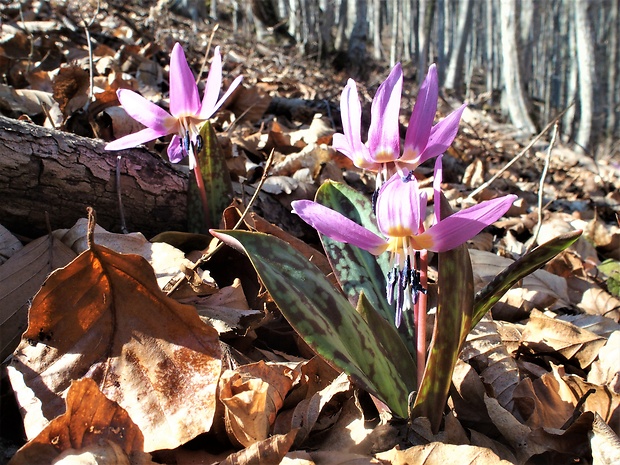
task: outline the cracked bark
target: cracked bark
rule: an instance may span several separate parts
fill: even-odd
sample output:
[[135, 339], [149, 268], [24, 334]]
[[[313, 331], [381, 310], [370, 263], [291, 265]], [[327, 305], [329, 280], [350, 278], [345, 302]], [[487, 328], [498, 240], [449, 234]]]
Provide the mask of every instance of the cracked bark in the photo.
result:
[[150, 237], [162, 231], [175, 230], [186, 230], [188, 176], [144, 148], [138, 148], [114, 152], [104, 150], [104, 142], [50, 129], [0, 116], [0, 223], [14, 233], [30, 237], [36, 237], [47, 232], [45, 215], [47, 211], [52, 229], [71, 227], [80, 218], [86, 216], [86, 206], [92, 206], [97, 212], [98, 224], [111, 231], [120, 232], [120, 218], [116, 182], [117, 156], [122, 155], [120, 166], [122, 199], [127, 227], [130, 232], [139, 231]]

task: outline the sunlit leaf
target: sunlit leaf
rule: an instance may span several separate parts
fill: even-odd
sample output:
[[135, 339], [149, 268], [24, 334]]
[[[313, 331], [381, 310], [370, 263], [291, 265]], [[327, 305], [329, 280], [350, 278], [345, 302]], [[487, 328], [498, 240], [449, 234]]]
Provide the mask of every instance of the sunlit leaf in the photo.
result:
[[175, 447], [210, 429], [215, 409], [215, 392], [221, 368], [219, 339], [216, 331], [202, 322], [193, 307], [180, 304], [161, 293], [152, 269], [144, 259], [136, 255], [121, 255], [102, 246], [94, 245], [70, 264], [52, 274], [34, 299], [29, 316], [29, 325], [9, 367], [9, 375], [19, 403], [25, 413], [25, 429], [30, 438], [36, 436], [51, 419], [64, 412], [62, 396], [73, 380], [88, 376], [95, 380], [104, 394], [125, 409], [144, 434], [146, 451]]
[[493, 279], [487, 286], [476, 294], [474, 301], [474, 311], [471, 324], [475, 326], [486, 313], [513, 285], [526, 276], [534, 272], [565, 249], [578, 240], [581, 235], [582, 231], [574, 231], [569, 233], [563, 234], [543, 244], [522, 257], [513, 263], [507, 268]]
[[261, 279], [281, 311], [291, 325], [317, 353], [354, 378], [365, 388], [387, 404], [397, 416], [406, 416], [407, 397], [412, 387], [405, 384], [397, 368], [391, 360], [392, 355], [379, 343], [373, 331], [345, 298], [330, 284], [319, 270], [292, 247], [279, 239], [268, 235], [241, 231], [215, 231], [215, 235], [231, 246], [247, 254]]
[[[120, 447], [120, 453], [129, 456], [133, 454], [140, 454], [143, 450], [144, 437], [127, 412], [116, 403], [106, 398], [93, 380], [87, 378], [72, 382], [67, 394], [66, 407], [66, 412], [51, 421], [49, 425], [36, 437], [18, 451], [11, 461], [10, 465], [46, 465], [63, 452], [74, 450], [78, 451], [96, 445], [109, 441]], [[104, 449], [109, 449], [111, 454], [117, 453], [108, 445], [104, 445]]]

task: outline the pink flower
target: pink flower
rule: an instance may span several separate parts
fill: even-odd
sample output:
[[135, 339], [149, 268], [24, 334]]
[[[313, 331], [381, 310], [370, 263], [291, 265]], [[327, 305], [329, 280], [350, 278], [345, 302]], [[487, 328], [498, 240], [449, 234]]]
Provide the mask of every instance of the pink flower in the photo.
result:
[[450, 145], [456, 136], [460, 119], [465, 106], [463, 105], [433, 127], [434, 118], [437, 110], [438, 90], [438, 78], [435, 64], [431, 66], [421, 87], [409, 122], [402, 154], [400, 152], [399, 115], [403, 78], [402, 68], [399, 62], [392, 70], [387, 78], [380, 86], [373, 100], [371, 110], [371, 120], [367, 143], [361, 141], [361, 106], [354, 81], [350, 78], [341, 96], [341, 112], [343, 132], [334, 134], [333, 147], [351, 159], [357, 167], [378, 172], [377, 186], [396, 172], [406, 175], [424, 161], [442, 154]]
[[[391, 258], [392, 270], [388, 275], [387, 297], [390, 304], [394, 301], [394, 290], [396, 289], [397, 312], [396, 325], [400, 323], [400, 315], [403, 309], [410, 308], [416, 297], [417, 292], [424, 291], [419, 284], [419, 274], [415, 268], [417, 251], [426, 250], [437, 252], [444, 252], [463, 244], [505, 214], [517, 197], [513, 194], [483, 202], [475, 206], [462, 210], [435, 223], [425, 231], [423, 224], [426, 212], [427, 200], [426, 195], [420, 192], [415, 177], [402, 178], [399, 174], [395, 174], [382, 186], [379, 192], [376, 207], [377, 224], [383, 236], [380, 236], [361, 226], [339, 213], [313, 201], [303, 200], [292, 202], [293, 211], [319, 232], [337, 241], [354, 245], [376, 255], [389, 251]], [[436, 178], [441, 178], [441, 159], [436, 164]], [[435, 183], [436, 206], [439, 202], [437, 187], [439, 183]]]
[[187, 62], [182, 47], [177, 43], [173, 48], [170, 61], [170, 113], [129, 89], [119, 89], [116, 94], [122, 106], [129, 115], [144, 125], [146, 128], [106, 144], [106, 150], [118, 150], [133, 147], [166, 135], [174, 134], [171, 142], [168, 147], [168, 155], [171, 162], [178, 163], [186, 156], [190, 155], [190, 169], [193, 169], [196, 163], [192, 148], [201, 143], [198, 139], [201, 124], [215, 113], [238, 86], [242, 80], [241, 76], [237, 77], [224, 95], [218, 99], [222, 80], [222, 65], [219, 47], [215, 48], [214, 55], [206, 83], [204, 96], [201, 103], [194, 76]]

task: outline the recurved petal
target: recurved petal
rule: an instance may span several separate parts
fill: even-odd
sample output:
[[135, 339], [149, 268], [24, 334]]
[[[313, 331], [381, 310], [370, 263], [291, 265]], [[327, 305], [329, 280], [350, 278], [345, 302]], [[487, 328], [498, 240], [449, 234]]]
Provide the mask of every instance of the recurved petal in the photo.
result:
[[427, 160], [445, 152], [452, 143], [457, 134], [460, 122], [461, 116], [467, 104], [463, 104], [461, 107], [453, 112], [433, 127], [426, 147], [419, 157], [419, 163], [422, 163]]
[[224, 95], [219, 99], [215, 105], [210, 111], [206, 111], [204, 106], [201, 110], [200, 119], [207, 119], [211, 117], [226, 101], [235, 90], [241, 83], [243, 79], [243, 76], [238, 76], [233, 82], [228, 89]]
[[167, 152], [170, 163], [179, 163], [187, 154], [183, 149], [181, 144], [181, 140], [179, 136], [175, 134], [172, 139], [168, 146]]
[[439, 155], [436, 160], [434, 168], [433, 191], [434, 217], [433, 224], [438, 223], [441, 219], [441, 186], [443, 174], [442, 161], [442, 155]]
[[106, 150], [120, 150], [134, 147], [155, 139], [166, 134], [150, 128], [146, 128], [134, 133], [130, 134], [110, 142], [105, 147]]
[[430, 67], [426, 77], [419, 90], [406, 133], [404, 152], [404, 157], [413, 158], [423, 152], [428, 142], [437, 109], [438, 93], [438, 80], [436, 67], [433, 63]]
[[395, 174], [386, 182], [382, 186], [378, 195], [376, 209], [377, 223], [381, 232], [388, 237], [407, 237], [417, 234], [421, 220], [422, 203], [426, 204], [426, 199], [421, 197], [417, 181], [414, 177], [410, 181], [404, 182], [398, 174]]
[[416, 242], [424, 244], [424, 248], [437, 252], [443, 252], [454, 248], [464, 243], [476, 235], [486, 227], [499, 219], [506, 213], [517, 197], [516, 195], [509, 195], [482, 202], [477, 205], [455, 213], [429, 228], [426, 232], [415, 238]]
[[211, 110], [215, 107], [219, 96], [222, 80], [222, 63], [221, 61], [220, 46], [215, 47], [215, 48], [213, 57], [206, 82], [204, 96], [202, 102], [201, 115], [201, 119], [204, 113], [211, 113], [203, 119], [206, 119], [215, 112]]
[[159, 133], [159, 136], [167, 134], [173, 131], [176, 125], [176, 119], [167, 112], [155, 104], [138, 94], [128, 89], [119, 89], [117, 92], [117, 97], [123, 108], [132, 118], [138, 121], [147, 127]]
[[306, 200], [292, 201], [293, 212], [300, 216], [303, 220], [314, 228], [320, 233], [325, 235], [337, 241], [354, 245], [376, 255], [381, 253], [387, 248], [387, 242], [382, 238], [339, 213], [313, 201]]
[[399, 117], [402, 88], [403, 76], [401, 64], [397, 63], [392, 70], [387, 78], [380, 86], [373, 100], [371, 110], [371, 122], [368, 137], [368, 146], [372, 159], [379, 163], [385, 163], [396, 160], [400, 155]]
[[183, 116], [196, 115], [200, 112], [201, 104], [194, 76], [187, 62], [183, 49], [179, 43], [176, 43], [171, 53], [169, 77], [170, 85], [170, 111], [173, 116], [178, 117]]

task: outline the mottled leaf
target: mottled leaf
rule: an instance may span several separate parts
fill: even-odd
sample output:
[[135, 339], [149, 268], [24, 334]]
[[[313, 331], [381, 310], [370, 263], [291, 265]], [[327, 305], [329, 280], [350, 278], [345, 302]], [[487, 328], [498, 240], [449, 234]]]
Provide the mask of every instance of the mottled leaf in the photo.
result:
[[175, 447], [210, 429], [215, 411], [215, 392], [221, 369], [220, 348], [217, 332], [202, 322], [193, 307], [180, 304], [164, 295], [159, 288], [152, 269], [145, 259], [136, 255], [123, 255], [94, 244], [67, 266], [53, 273], [35, 297], [30, 311], [28, 327], [9, 367], [10, 380], [24, 414], [25, 429], [29, 437], [34, 437], [43, 429], [48, 421], [64, 412], [63, 395], [73, 380], [88, 376], [95, 380], [104, 394], [125, 409], [144, 434], [146, 451]]
[[358, 381], [361, 385], [388, 405], [396, 415], [403, 417], [407, 415], [407, 399], [410, 387], [405, 384], [389, 353], [379, 342], [373, 331], [345, 298], [332, 286], [318, 269], [288, 244], [272, 236], [242, 231], [216, 231], [212, 233], [229, 245], [247, 254], [261, 279], [281, 311], [291, 325], [316, 352]]
[[[383, 254], [377, 257], [364, 250], [351, 245], [335, 241], [326, 236], [321, 235], [322, 242], [333, 271], [341, 287], [354, 306], [362, 290], [375, 309], [388, 321], [393, 322], [395, 318], [395, 308], [387, 303], [386, 296], [386, 275], [390, 271], [389, 254]], [[378, 235], [382, 235], [378, 229], [370, 200], [359, 192], [345, 184], [330, 181], [322, 184], [316, 195], [316, 201], [321, 204], [340, 213]], [[404, 343], [412, 354], [416, 352], [413, 343], [415, 339], [415, 332], [411, 312], [406, 312], [403, 316], [402, 323], [398, 331]]]
[[474, 301], [474, 310], [471, 325], [475, 326], [492, 306], [516, 283], [524, 277], [530, 274], [538, 269], [572, 244], [581, 236], [582, 231], [574, 231], [569, 233], [563, 234], [543, 244], [522, 257], [513, 263], [507, 268], [493, 279], [487, 286], [476, 294]]
[[211, 124], [208, 120], [202, 127], [200, 133], [203, 142], [203, 146], [196, 156], [205, 187], [208, 206], [207, 219], [203, 213], [203, 206], [194, 173], [190, 173], [190, 177], [188, 209], [188, 227], [191, 232], [200, 233], [206, 233], [210, 228], [219, 226], [223, 211], [228, 207], [232, 199], [233, 193], [232, 184], [222, 148], [217, 140], [217, 136]]

